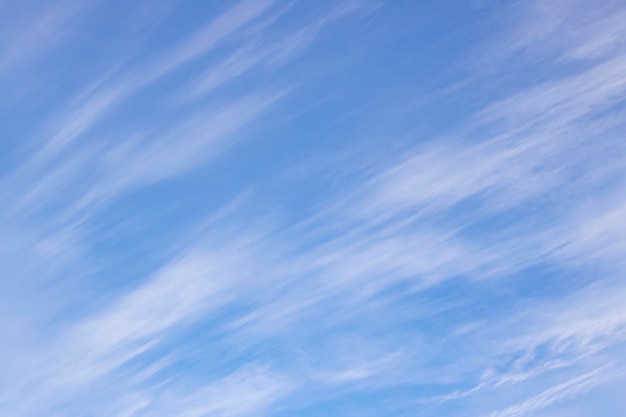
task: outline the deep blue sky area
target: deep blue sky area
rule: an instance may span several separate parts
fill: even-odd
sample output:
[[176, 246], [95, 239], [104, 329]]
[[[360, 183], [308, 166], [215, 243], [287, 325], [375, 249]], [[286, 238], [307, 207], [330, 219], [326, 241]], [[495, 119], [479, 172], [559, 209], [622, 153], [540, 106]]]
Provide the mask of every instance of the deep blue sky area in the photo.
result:
[[285, 417], [289, 416], [394, 417], [623, 417], [626, 413], [626, 283], [623, 276], [626, 265], [626, 5], [623, 1], [377, 0], [300, 1], [266, 0], [83, 0], [0, 0], [0, 415], [10, 417]]

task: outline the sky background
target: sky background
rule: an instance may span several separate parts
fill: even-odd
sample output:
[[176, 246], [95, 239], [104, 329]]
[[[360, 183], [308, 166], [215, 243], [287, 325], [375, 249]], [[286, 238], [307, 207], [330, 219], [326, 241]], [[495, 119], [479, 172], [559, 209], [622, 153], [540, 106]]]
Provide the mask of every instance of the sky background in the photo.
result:
[[623, 0], [339, 0], [335, 1], [205, 0], [0, 0], [0, 415], [8, 417], [238, 417], [250, 416], [623, 417], [626, 413], [626, 5]]

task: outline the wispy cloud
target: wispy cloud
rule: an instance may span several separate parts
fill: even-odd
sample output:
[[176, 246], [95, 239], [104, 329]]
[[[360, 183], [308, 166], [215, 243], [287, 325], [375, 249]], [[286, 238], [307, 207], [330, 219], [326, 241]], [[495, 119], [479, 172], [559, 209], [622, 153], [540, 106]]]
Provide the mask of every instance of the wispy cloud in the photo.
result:
[[505, 417], [524, 416], [543, 409], [555, 403], [564, 401], [580, 393], [590, 389], [602, 382], [600, 374], [602, 370], [596, 370], [560, 384], [549, 389], [534, 397], [527, 400], [520, 404], [513, 406], [501, 411], [490, 414], [490, 416], [497, 417]]
[[[453, 35], [452, 58], [432, 58], [435, 70], [452, 67], [475, 53], [469, 77], [458, 72], [448, 95], [432, 95], [436, 116], [424, 108], [405, 110], [411, 121], [363, 107], [360, 96], [377, 102], [378, 108], [405, 108], [404, 97], [380, 93], [379, 79], [417, 90], [420, 61], [413, 57], [429, 27], [404, 27], [419, 16], [451, 17], [430, 7], [347, 1], [334, 6], [245, 0], [207, 6], [184, 2], [166, 8], [145, 38], [86, 78], [58, 77], [66, 93], [43, 97], [23, 123], [6, 118], [11, 136], [22, 138], [16, 163], [2, 172], [0, 223], [3, 307], [0, 311], [0, 334], [10, 342], [0, 349], [0, 364], [9, 372], [0, 378], [0, 413], [5, 415], [226, 416], [353, 413], [363, 415], [487, 415], [497, 417], [533, 415], [572, 401], [619, 378], [626, 332], [625, 290], [621, 274], [626, 246], [624, 107], [626, 56], [621, 39], [624, 8], [615, 1], [583, 14], [583, 2], [531, 3], [494, 7], [494, 15], [465, 22], [485, 34], [508, 22], [498, 40], [487, 34], [482, 42]], [[60, 4], [35, 12], [15, 35], [22, 40], [0, 55], [0, 86], [24, 67], [36, 73], [39, 54], [70, 58], [52, 48], [67, 25], [74, 29], [66, 44], [107, 42], [99, 30], [70, 25], [90, 9]], [[367, 42], [372, 50], [344, 69], [325, 61], [336, 44]], [[115, 7], [99, 4], [103, 21], [115, 20]], [[406, 138], [398, 148], [388, 146], [396, 129]], [[431, 133], [415, 133], [423, 123], [434, 125]], [[343, 120], [338, 116], [358, 107], [363, 111]]]

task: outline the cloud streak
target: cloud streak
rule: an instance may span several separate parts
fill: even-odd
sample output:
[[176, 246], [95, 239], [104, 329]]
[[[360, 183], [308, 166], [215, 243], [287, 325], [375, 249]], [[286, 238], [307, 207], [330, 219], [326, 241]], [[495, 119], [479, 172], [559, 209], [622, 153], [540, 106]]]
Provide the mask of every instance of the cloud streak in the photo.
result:
[[[481, 69], [472, 75], [457, 74], [448, 96], [433, 95], [433, 109], [447, 108], [443, 123], [423, 109], [409, 109], [408, 127], [395, 115], [373, 111], [358, 98], [375, 101], [380, 108], [406, 108], [402, 95], [377, 93], [379, 78], [415, 87], [418, 62], [406, 45], [422, 45], [423, 30], [404, 28], [406, 18], [439, 13], [424, 6], [346, 2], [334, 7], [246, 0], [207, 6], [183, 2], [172, 8], [146, 38], [133, 43], [135, 50], [84, 79], [65, 81], [69, 91], [34, 109], [30, 128], [9, 125], [25, 143], [16, 169], [3, 171], [0, 261], [6, 275], [1, 287], [7, 307], [0, 309], [0, 332], [9, 342], [0, 351], [0, 363], [11, 371], [0, 378], [0, 414], [22, 417], [39, 415], [186, 416], [243, 416], [297, 414], [421, 415], [519, 417], [591, 400], [586, 396], [619, 379], [626, 329], [625, 290], [621, 277], [626, 238], [623, 186], [625, 182], [624, 105], [626, 54], [619, 39], [624, 8], [612, 3], [584, 17], [578, 2], [516, 4], [496, 9], [494, 16], [522, 16], [506, 33], [507, 45], [487, 35], [481, 44], [454, 34], [454, 57], [430, 63], [435, 68], [451, 67], [467, 53], [490, 51], [490, 59], [472, 62]], [[2, 72], [10, 75], [32, 61], [77, 12], [60, 7], [51, 18], [34, 18], [19, 52], [6, 51]], [[102, 34], [77, 26], [67, 45], [82, 37], [90, 44]], [[361, 43], [370, 45], [363, 57], [359, 48], [339, 58], [334, 46]], [[394, 126], [408, 139], [392, 149], [391, 129], [369, 129], [373, 125]], [[467, 23], [488, 33], [499, 24], [492, 17]], [[106, 23], [116, 18], [112, 5], [99, 5]], [[423, 122], [437, 127], [423, 135], [416, 126]], [[62, 61], [71, 57], [50, 49]]]

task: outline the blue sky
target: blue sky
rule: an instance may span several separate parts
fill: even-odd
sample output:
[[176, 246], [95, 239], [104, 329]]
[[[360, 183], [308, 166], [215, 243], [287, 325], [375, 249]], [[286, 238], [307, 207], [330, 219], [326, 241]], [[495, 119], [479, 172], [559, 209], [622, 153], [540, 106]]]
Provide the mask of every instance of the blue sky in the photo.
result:
[[0, 415], [11, 417], [413, 416], [544, 417], [625, 416], [626, 409], [626, 4], [619, 0], [288, 1], [112, 0], [52, 1], [0, 0]]

